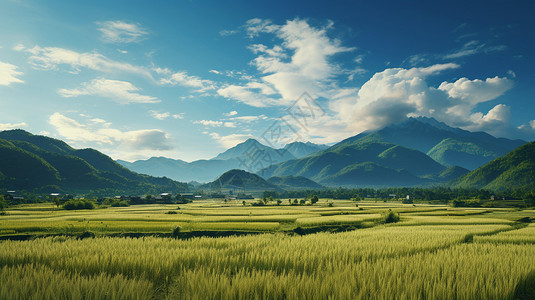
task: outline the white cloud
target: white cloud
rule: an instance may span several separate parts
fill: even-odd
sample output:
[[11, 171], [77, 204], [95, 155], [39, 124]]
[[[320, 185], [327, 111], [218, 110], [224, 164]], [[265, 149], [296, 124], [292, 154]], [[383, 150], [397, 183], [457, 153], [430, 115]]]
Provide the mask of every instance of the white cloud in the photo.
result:
[[490, 46], [484, 43], [474, 40], [473, 40], [464, 44], [462, 48], [452, 52], [443, 56], [444, 59], [453, 59], [473, 55], [480, 53], [487, 53], [501, 51], [505, 50], [507, 47], [504, 45], [500, 45]]
[[484, 131], [495, 135], [502, 136], [508, 128], [509, 126], [511, 112], [509, 106], [503, 104], [499, 104], [495, 106], [485, 114], [478, 112], [474, 113], [470, 115], [470, 121], [473, 123], [466, 126], [464, 128], [473, 131]]
[[101, 79], [95, 79], [89, 82], [83, 83], [81, 87], [76, 89], [61, 89], [57, 92], [62, 96], [68, 98], [81, 96], [85, 95], [98, 96], [109, 98], [123, 104], [136, 103], [157, 103], [161, 101], [154, 97], [139, 94], [140, 89], [129, 82], [115, 80]]
[[220, 89], [216, 92], [221, 96], [227, 98], [236, 100], [251, 106], [258, 107], [263, 107], [280, 105], [281, 102], [274, 98], [268, 97], [245, 86], [233, 85], [228, 85]]
[[82, 53], [63, 48], [53, 47], [44, 47], [36, 46], [32, 48], [26, 48], [23, 46], [18, 48], [30, 54], [29, 61], [35, 68], [46, 70], [53, 70], [57, 69], [59, 65], [67, 65], [71, 67], [70, 73], [79, 73], [81, 68], [85, 68], [108, 73], [119, 72], [133, 73], [152, 78], [152, 76], [146, 68], [133, 65], [128, 63], [115, 61], [97, 52], [89, 53]]
[[2, 62], [0, 60], [0, 85], [3, 85], [8, 86], [12, 83], [23, 83], [23, 81], [16, 77], [23, 75], [23, 73], [19, 71], [16, 70], [17, 66], [8, 63]]
[[254, 122], [255, 121], [268, 119], [268, 117], [264, 115], [260, 115], [256, 116], [245, 116], [233, 117], [229, 119], [231, 120], [238, 121], [248, 123]]
[[224, 123], [220, 121], [208, 120], [199, 120], [192, 123], [197, 124], [201, 124], [207, 127], [221, 127], [223, 124]]
[[150, 111], [149, 111], [153, 117], [159, 120], [163, 120], [171, 116], [172, 115], [168, 112], [164, 112], [162, 113], [152, 110]]
[[478, 104], [498, 98], [513, 86], [511, 79], [496, 77], [483, 80], [462, 78], [454, 82], [443, 82], [436, 88], [428, 85], [426, 78], [446, 70], [458, 68], [456, 64], [440, 64], [422, 68], [414, 68], [410, 69], [396, 68], [388, 69], [377, 73], [363, 85], [355, 96], [348, 95], [335, 99], [330, 103], [330, 107], [347, 127], [353, 133], [376, 129], [404, 119], [408, 116], [424, 116], [433, 117], [448, 124], [470, 130], [483, 130], [496, 134], [503, 132], [504, 128], [509, 127], [509, 107], [503, 104], [497, 105], [485, 114], [475, 111]]
[[[269, 47], [263, 44], [253, 44], [248, 47], [257, 57], [250, 62], [263, 76], [257, 79], [250, 78], [245, 85], [227, 85], [220, 88], [217, 93], [224, 97], [236, 100], [255, 107], [281, 106], [289, 105], [299, 97], [304, 91], [321, 96], [329, 95], [329, 90], [338, 89], [335, 80], [335, 76], [352, 72], [344, 70], [338, 65], [332, 61], [332, 57], [337, 54], [355, 50], [355, 48], [344, 47], [339, 40], [329, 38], [326, 33], [332, 27], [332, 23], [323, 28], [316, 28], [309, 25], [307, 21], [298, 19], [290, 20], [283, 25], [272, 24], [270, 20], [252, 19], [245, 24], [246, 33], [252, 38], [262, 33], [274, 34], [282, 43]], [[353, 72], [354, 74], [364, 71], [360, 69]]]
[[459, 79], [453, 83], [444, 82], [437, 88], [448, 93], [449, 96], [453, 98], [458, 98], [473, 105], [482, 102], [494, 99], [500, 96], [513, 86], [513, 82], [509, 79], [496, 77], [492, 78], [488, 78], [484, 81], [478, 79], [470, 80], [464, 77]]
[[49, 117], [49, 122], [57, 131], [62, 137], [72, 142], [78, 142], [84, 145], [94, 143], [100, 145], [107, 145], [111, 147], [130, 151], [135, 150], [168, 150], [172, 149], [168, 135], [160, 129], [150, 129], [123, 131], [105, 126], [103, 126], [100, 122], [88, 124], [83, 124], [60, 113], [56, 112]]
[[209, 72], [215, 74], [219, 75], [222, 74], [220, 71], [214, 70], [209, 70]]
[[247, 21], [244, 27], [249, 38], [253, 38], [257, 36], [261, 33], [273, 32], [277, 30], [280, 26], [279, 25], [275, 25], [269, 20], [263, 20], [259, 18], [254, 18]]
[[233, 116], [238, 114], [238, 112], [236, 111], [230, 111], [229, 113], [225, 113], [222, 115], [229, 116]]
[[15, 45], [12, 49], [15, 51], [21, 51], [25, 49], [26, 47], [22, 44], [19, 44]]
[[253, 138], [253, 136], [249, 134], [234, 134], [223, 136], [222, 136], [217, 133], [209, 133], [210, 136], [224, 148], [227, 149], [235, 146], [240, 143], [241, 143], [250, 138]]
[[148, 111], [150, 112], [151, 116], [155, 118], [156, 119], [162, 120], [172, 117], [170, 118], [179, 119], [183, 119], [184, 117], [184, 113], [177, 114], [173, 114], [169, 112], [164, 112], [160, 113], [160, 112], [153, 110]]
[[[107, 123], [106, 121], [100, 118], [94, 118], [90, 120], [95, 123], [100, 123], [104, 124]], [[82, 114], [79, 115], [83, 116]]]
[[0, 131], [16, 129], [20, 129], [28, 126], [27, 125], [25, 122], [21, 122], [19, 123], [0, 123]]
[[238, 30], [222, 30], [218, 33], [222, 36], [227, 36], [235, 34], [239, 32]]
[[173, 74], [169, 77], [160, 79], [160, 83], [162, 84], [175, 85], [179, 85], [187, 87], [195, 88], [197, 91], [202, 92], [209, 90], [215, 89], [215, 83], [210, 80], [201, 79], [200, 77], [188, 75], [186, 72], [178, 72]]
[[103, 22], [95, 22], [99, 26], [98, 29], [102, 34], [101, 38], [103, 41], [113, 43], [127, 43], [138, 42], [144, 38], [148, 33], [140, 24], [134, 23], [129, 23], [121, 21], [107, 21]]

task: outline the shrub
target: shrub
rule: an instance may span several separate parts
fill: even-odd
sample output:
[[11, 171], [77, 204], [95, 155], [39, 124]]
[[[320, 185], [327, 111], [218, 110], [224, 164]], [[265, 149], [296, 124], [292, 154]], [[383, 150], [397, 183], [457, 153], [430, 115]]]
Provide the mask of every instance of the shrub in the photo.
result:
[[182, 229], [180, 226], [177, 226], [173, 229], [172, 233], [172, 237], [176, 238], [179, 237]]
[[102, 205], [114, 207], [126, 207], [130, 206], [130, 205], [129, 201], [125, 200], [116, 199], [106, 198], [102, 203]]
[[413, 204], [413, 200], [409, 198], [409, 199], [404, 198], [402, 201], [403, 204]]
[[88, 209], [93, 209], [95, 208], [95, 204], [91, 201], [86, 199], [71, 199], [73, 200], [69, 200], [63, 204], [63, 208], [67, 210], [71, 210]]
[[165, 213], [167, 214], [179, 214], [175, 211], [169, 211], [167, 212]]
[[266, 204], [263, 200], [259, 199], [261, 200], [258, 200], [258, 202], [252, 203], [252, 206], [265, 206]]
[[79, 237], [79, 239], [91, 238], [95, 238], [95, 234], [93, 232], [89, 231], [86, 231], [82, 233]]
[[398, 213], [394, 213], [390, 208], [388, 212], [384, 214], [384, 222], [387, 223], [395, 223], [399, 221], [400, 219], [400, 217]]

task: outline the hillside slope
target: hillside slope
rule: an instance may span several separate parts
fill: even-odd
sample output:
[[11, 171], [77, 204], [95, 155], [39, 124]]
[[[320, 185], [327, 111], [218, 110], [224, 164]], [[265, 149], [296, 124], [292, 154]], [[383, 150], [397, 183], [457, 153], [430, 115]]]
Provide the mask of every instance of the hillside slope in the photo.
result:
[[21, 190], [30, 190], [38, 192], [51, 192], [62, 191], [72, 193], [96, 193], [100, 191], [110, 193], [125, 193], [134, 194], [157, 193], [165, 191], [177, 192], [187, 190], [187, 184], [177, 182], [167, 178], [158, 178], [133, 172], [123, 167], [107, 156], [94, 149], [74, 149], [62, 141], [48, 137], [35, 135], [22, 130], [0, 131], [0, 174], [0, 184], [6, 188]]
[[453, 186], [476, 188], [480, 188], [498, 191], [513, 189], [519, 189], [527, 191], [535, 191], [535, 142], [530, 142], [508, 153], [502, 157], [498, 158], [458, 179], [453, 182]]
[[395, 186], [424, 184], [430, 180], [419, 176], [422, 175], [430, 175], [441, 172], [446, 168], [423, 153], [397, 145], [381, 142], [369, 142], [358, 140], [347, 140], [332, 147], [301, 159], [291, 160], [262, 170], [259, 174], [264, 177], [293, 175], [306, 177], [319, 183], [334, 186], [338, 185], [351, 186], [380, 186], [391, 185]]
[[224, 173], [215, 180], [211, 182], [200, 187], [202, 189], [218, 190], [225, 189], [251, 191], [278, 190], [281, 189], [279, 187], [267, 181], [261, 177], [255, 174], [242, 170], [237, 169], [233, 169]]

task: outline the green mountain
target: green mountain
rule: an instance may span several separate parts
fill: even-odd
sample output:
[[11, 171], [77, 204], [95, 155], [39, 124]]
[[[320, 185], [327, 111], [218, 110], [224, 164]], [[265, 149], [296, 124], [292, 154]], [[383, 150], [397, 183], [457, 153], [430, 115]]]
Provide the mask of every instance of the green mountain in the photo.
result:
[[461, 167], [456, 166], [452, 166], [439, 173], [437, 178], [434, 178], [438, 181], [444, 182], [452, 180], [460, 177], [465, 175], [470, 172], [470, 171]]
[[467, 169], [472, 170], [496, 158], [504, 155], [510, 151], [524, 144], [526, 141], [518, 140], [512, 140], [504, 138], [497, 138], [483, 132], [473, 132], [451, 127], [432, 118], [419, 117], [417, 118], [409, 118], [403, 122], [397, 124], [393, 124], [382, 129], [372, 132], [367, 132], [348, 139], [345, 141], [353, 141], [358, 140], [370, 142], [385, 142], [394, 144], [417, 150], [421, 152], [426, 153], [436, 161], [446, 166], [460, 166]]
[[535, 191], [535, 142], [530, 142], [508, 153], [502, 157], [498, 158], [458, 179], [453, 182], [454, 186], [486, 189], [498, 191], [507, 190], [513, 190], [518, 189], [528, 191]]
[[277, 190], [281, 190], [279, 187], [267, 181], [261, 177], [255, 174], [242, 170], [237, 169], [233, 169], [224, 173], [218, 178], [214, 181], [207, 184], [201, 186], [200, 189], [220, 190], [227, 189], [235, 190], [252, 191]]
[[187, 190], [187, 184], [177, 182], [167, 178], [159, 178], [135, 173], [123, 167], [107, 156], [93, 149], [74, 149], [62, 141], [48, 137], [35, 135], [22, 130], [0, 131], [0, 175], [0, 186], [10, 189], [49, 192], [61, 191], [70, 193], [107, 192], [135, 194], [156, 193], [165, 191], [174, 192]]
[[322, 150], [324, 150], [328, 148], [328, 146], [324, 145], [320, 145], [309, 142], [304, 143], [302, 142], [294, 142], [289, 144], [288, 144], [282, 149], [284, 149], [294, 156], [295, 158], [299, 158], [304, 157]]
[[133, 171], [154, 176], [165, 176], [180, 181], [187, 181], [210, 182], [217, 178], [220, 174], [233, 169], [244, 169], [256, 172], [264, 168], [290, 159], [294, 159], [314, 153], [326, 148], [326, 146], [309, 143], [295, 142], [287, 145], [282, 149], [274, 149], [264, 145], [253, 139], [250, 139], [229, 149], [212, 159], [187, 162], [181, 160], [162, 157], [153, 157], [146, 160], [140, 160], [132, 162], [117, 160], [119, 164]]
[[473, 170], [493, 159], [498, 155], [498, 153], [473, 142], [463, 141], [456, 140], [452, 138], [446, 138], [436, 145], [430, 150], [427, 153], [429, 156], [438, 162], [446, 166], [450, 166], [454, 163], [465, 166], [467, 168]]
[[275, 177], [270, 177], [267, 181], [273, 184], [278, 186], [283, 189], [287, 190], [304, 189], [320, 189], [324, 187], [321, 185], [305, 177], [299, 176], [273, 176]]
[[333, 186], [401, 186], [423, 184], [431, 181], [423, 176], [442, 172], [446, 168], [423, 153], [394, 144], [356, 139], [347, 139], [335, 145], [330, 148], [300, 159], [290, 160], [260, 171], [259, 174], [264, 177], [293, 175], [306, 177], [322, 184]]
[[321, 182], [322, 182], [328, 185], [347, 186], [410, 186], [425, 183], [425, 180], [414, 175], [404, 170], [397, 170], [379, 165], [372, 162], [364, 162], [347, 166], [335, 173], [324, 177]]

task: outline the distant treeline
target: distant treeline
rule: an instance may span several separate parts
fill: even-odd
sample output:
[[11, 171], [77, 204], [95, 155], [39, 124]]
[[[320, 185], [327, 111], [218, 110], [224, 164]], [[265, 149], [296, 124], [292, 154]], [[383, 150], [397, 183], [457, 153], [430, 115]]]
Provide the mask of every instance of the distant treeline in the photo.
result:
[[535, 192], [531, 191], [524, 191], [520, 190], [496, 192], [485, 190], [476, 189], [454, 188], [439, 187], [429, 188], [412, 188], [397, 187], [393, 188], [383, 188], [379, 189], [367, 188], [344, 188], [311, 190], [287, 191], [268, 191], [264, 192], [263, 197], [283, 198], [299, 198], [310, 197], [315, 194], [320, 198], [345, 199], [360, 198], [360, 199], [369, 198], [381, 199], [396, 198], [404, 198], [408, 195], [411, 200], [424, 201], [437, 201], [446, 203], [453, 200], [476, 199], [486, 200], [494, 198], [496, 199], [509, 198], [532, 200], [535, 199]]

